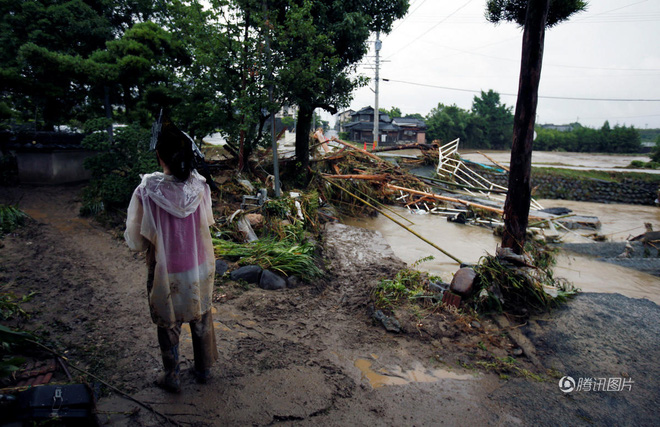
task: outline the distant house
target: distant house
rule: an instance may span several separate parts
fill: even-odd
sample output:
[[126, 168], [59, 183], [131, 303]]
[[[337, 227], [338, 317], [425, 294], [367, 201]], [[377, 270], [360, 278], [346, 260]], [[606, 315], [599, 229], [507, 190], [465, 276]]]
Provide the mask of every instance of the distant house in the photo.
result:
[[352, 118], [351, 115], [356, 112], [355, 111], [351, 109], [343, 111], [337, 114], [337, 118], [335, 122], [335, 129], [339, 132], [344, 132], [347, 130], [343, 127], [348, 123], [351, 122]]
[[556, 130], [562, 132], [571, 132], [574, 128], [575, 127], [571, 124], [561, 125], [548, 124], [540, 125], [540, 127], [544, 129]]
[[[421, 120], [413, 118], [399, 118], [391, 119], [386, 113], [380, 112], [378, 116], [379, 118], [379, 145], [392, 145], [415, 142], [425, 142], [426, 124]], [[351, 141], [372, 143], [374, 140], [373, 130], [374, 126], [374, 109], [371, 107], [366, 107], [358, 111], [351, 113], [351, 122], [343, 125], [346, 132], [349, 132]]]
[[427, 140], [425, 135], [427, 127], [426, 123], [420, 119], [409, 117], [399, 117], [392, 120], [392, 124], [399, 127], [399, 134], [397, 143], [423, 143]]

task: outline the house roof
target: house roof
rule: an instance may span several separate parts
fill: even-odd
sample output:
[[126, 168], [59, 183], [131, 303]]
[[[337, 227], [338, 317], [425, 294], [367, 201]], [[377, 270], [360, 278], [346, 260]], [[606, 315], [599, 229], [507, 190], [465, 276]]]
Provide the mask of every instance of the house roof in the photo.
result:
[[[355, 130], [358, 131], [373, 130], [374, 126], [374, 122], [366, 122], [352, 122], [345, 125], [344, 126], [345, 129]], [[398, 131], [399, 127], [390, 123], [379, 122], [379, 131]]]
[[392, 123], [403, 127], [418, 127], [423, 129], [427, 128], [426, 123], [422, 120], [416, 118], [410, 117], [398, 117], [393, 119], [392, 118]]
[[[369, 115], [373, 116], [374, 114], [374, 108], [370, 106], [363, 108], [356, 112], [351, 113], [351, 116], [365, 115]], [[381, 112], [379, 112], [379, 122], [383, 122], [390, 123], [392, 120], [387, 113]]]
[[372, 107], [368, 106], [357, 111], [352, 113], [351, 115], [369, 114], [373, 114], [374, 110]]

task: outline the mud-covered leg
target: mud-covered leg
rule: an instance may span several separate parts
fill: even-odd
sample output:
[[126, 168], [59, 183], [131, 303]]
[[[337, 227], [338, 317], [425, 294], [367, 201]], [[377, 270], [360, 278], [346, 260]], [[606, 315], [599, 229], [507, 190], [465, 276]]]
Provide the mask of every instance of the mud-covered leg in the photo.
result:
[[218, 356], [211, 310], [208, 310], [198, 322], [190, 322], [191, 331], [194, 355], [194, 374], [198, 382], [205, 383], [210, 379], [210, 370]]
[[158, 326], [158, 339], [164, 368], [164, 372], [157, 381], [157, 385], [170, 392], [176, 393], [180, 392], [179, 357], [179, 338], [181, 327], [177, 326], [169, 330]]

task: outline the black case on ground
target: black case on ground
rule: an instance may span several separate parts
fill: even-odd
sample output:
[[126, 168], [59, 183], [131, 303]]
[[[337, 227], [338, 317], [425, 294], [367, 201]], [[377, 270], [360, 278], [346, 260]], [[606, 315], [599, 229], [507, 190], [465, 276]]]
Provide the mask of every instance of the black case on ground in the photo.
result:
[[19, 418], [23, 420], [33, 420], [58, 418], [68, 425], [97, 425], [95, 411], [95, 396], [85, 384], [73, 384], [71, 385], [45, 385], [32, 388], [18, 395], [18, 410]]

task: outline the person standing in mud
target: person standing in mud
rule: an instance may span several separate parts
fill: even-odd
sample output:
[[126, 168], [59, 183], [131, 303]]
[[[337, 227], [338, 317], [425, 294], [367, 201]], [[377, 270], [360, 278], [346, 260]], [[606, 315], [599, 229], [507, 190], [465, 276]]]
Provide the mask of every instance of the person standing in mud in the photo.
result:
[[157, 326], [157, 333], [165, 372], [156, 381], [157, 385], [170, 392], [180, 392], [179, 347], [179, 338], [182, 322], [190, 322], [194, 356], [194, 367], [192, 371], [198, 382], [205, 383], [210, 377], [210, 369], [217, 358], [217, 351], [211, 311], [215, 262], [209, 226], [214, 223], [211, 207], [210, 189], [205, 180], [193, 167], [193, 141], [167, 119], [162, 120], [162, 116], [154, 125], [151, 147], [155, 149], [158, 161], [164, 171], [143, 175], [140, 185], [134, 191], [127, 213], [125, 240], [132, 251], [147, 251], [148, 276], [147, 283], [149, 305], [152, 319]]

